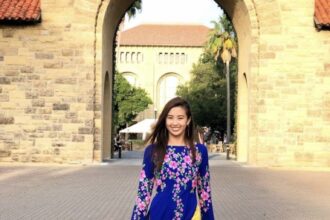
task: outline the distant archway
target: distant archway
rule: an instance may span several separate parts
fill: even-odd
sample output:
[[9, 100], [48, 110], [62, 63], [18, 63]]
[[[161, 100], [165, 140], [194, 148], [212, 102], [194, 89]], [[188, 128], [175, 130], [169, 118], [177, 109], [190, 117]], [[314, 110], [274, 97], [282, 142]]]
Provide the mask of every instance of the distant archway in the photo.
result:
[[[102, 123], [103, 121], [103, 144], [102, 148], [101, 159], [102, 161], [110, 159], [113, 153], [111, 149], [111, 135], [112, 137], [111, 130], [111, 117], [104, 117]], [[103, 111], [105, 115], [111, 116], [112, 112], [111, 109], [112, 95], [110, 83], [113, 80], [110, 80], [108, 71], [107, 70], [105, 76], [104, 80], [103, 105], [104, 106]]]
[[122, 74], [123, 76], [130, 84], [131, 85], [135, 87], [139, 87], [139, 82], [138, 75], [132, 72], [123, 72]]
[[156, 98], [157, 104], [157, 108], [159, 112], [161, 111], [163, 107], [166, 103], [168, 101], [176, 96], [176, 89], [179, 84], [183, 81], [183, 77], [180, 75], [176, 73], [166, 73], [161, 76], [158, 80], [157, 85], [157, 94]]

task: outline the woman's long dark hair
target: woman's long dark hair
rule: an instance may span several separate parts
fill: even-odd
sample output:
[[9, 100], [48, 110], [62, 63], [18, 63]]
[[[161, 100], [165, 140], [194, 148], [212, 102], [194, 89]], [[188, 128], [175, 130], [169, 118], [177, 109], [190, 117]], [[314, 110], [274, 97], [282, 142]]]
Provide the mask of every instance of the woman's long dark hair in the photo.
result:
[[169, 112], [172, 108], [177, 107], [181, 107], [185, 110], [188, 120], [190, 119], [189, 125], [185, 128], [185, 141], [188, 145], [191, 151], [192, 155], [192, 160], [194, 164], [196, 156], [196, 149], [194, 145], [194, 126], [190, 107], [187, 101], [180, 97], [175, 97], [169, 101], [164, 107], [151, 134], [146, 141], [154, 145], [153, 150], [153, 161], [155, 164], [158, 171], [161, 169], [165, 156], [169, 138], [168, 133], [166, 126], [166, 119]]

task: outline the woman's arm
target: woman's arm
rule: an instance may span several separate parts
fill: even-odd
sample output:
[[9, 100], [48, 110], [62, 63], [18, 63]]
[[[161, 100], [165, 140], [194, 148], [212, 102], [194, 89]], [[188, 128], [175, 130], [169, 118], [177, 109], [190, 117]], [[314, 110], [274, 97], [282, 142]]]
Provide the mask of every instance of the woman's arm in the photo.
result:
[[202, 160], [200, 165], [199, 166], [198, 182], [197, 189], [198, 194], [199, 198], [199, 203], [201, 210], [202, 220], [214, 220], [214, 217], [212, 204], [211, 193], [210, 180], [210, 176], [208, 158], [207, 148], [203, 145], [199, 145], [199, 151], [201, 154], [201, 158]]
[[145, 149], [144, 153], [143, 166], [140, 172], [139, 178], [138, 191], [135, 202], [131, 219], [134, 220], [140, 220], [147, 219], [148, 209], [149, 204], [151, 199], [152, 192], [154, 181], [154, 165], [152, 161], [152, 146], [150, 145]]

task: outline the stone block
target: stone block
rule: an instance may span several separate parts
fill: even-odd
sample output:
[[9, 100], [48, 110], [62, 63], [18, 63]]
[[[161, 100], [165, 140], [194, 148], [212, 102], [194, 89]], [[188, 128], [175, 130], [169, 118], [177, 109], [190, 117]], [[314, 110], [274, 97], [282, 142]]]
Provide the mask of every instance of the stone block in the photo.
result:
[[15, 82], [22, 83], [27, 81], [25, 76], [21, 76], [19, 77], [12, 77], [11, 79], [11, 83], [14, 84]]
[[50, 138], [54, 139], [58, 137], [56, 132], [50, 132], [47, 137]]
[[9, 117], [1, 116], [0, 114], [0, 124], [5, 125], [3, 124], [7, 125], [10, 124], [14, 124], [15, 120], [14, 121], [14, 117]]
[[28, 64], [28, 57], [24, 56], [5, 56], [4, 59], [5, 64], [8, 65], [24, 65]]
[[47, 108], [39, 108], [37, 112], [37, 113], [42, 115], [47, 114], [52, 114], [52, 108], [45, 107]]
[[70, 105], [68, 104], [53, 104], [53, 110], [58, 111], [66, 111], [70, 109]]
[[39, 80], [40, 78], [40, 76], [38, 75], [29, 75], [27, 76], [28, 80]]
[[54, 148], [53, 150], [53, 154], [56, 155], [60, 155], [60, 150], [61, 152], [60, 148]]
[[7, 85], [11, 83], [10, 79], [6, 77], [0, 77], [0, 84], [2, 84]]
[[88, 127], [93, 127], [94, 125], [94, 120], [92, 119], [89, 119], [85, 120], [85, 126]]
[[63, 147], [67, 146], [63, 143], [55, 141], [55, 142], [52, 143], [52, 147]]
[[2, 55], [5, 57], [6, 56], [17, 56], [18, 54], [18, 48], [16, 47], [7, 47], [9, 46], [5, 47], [2, 49], [3, 53]]
[[37, 132], [39, 133], [43, 133], [45, 131], [51, 131], [52, 129], [53, 128], [49, 125], [42, 125], [44, 126], [40, 126], [37, 128]]
[[53, 124], [53, 126], [52, 130], [55, 131], [62, 131], [63, 125], [61, 124]]
[[40, 88], [38, 92], [38, 95], [41, 97], [53, 97], [54, 95], [54, 91], [55, 90], [51, 89]]
[[85, 139], [83, 135], [73, 135], [72, 137], [72, 141], [75, 142], [84, 142]]
[[97, 136], [97, 134], [101, 134], [101, 129], [98, 127], [96, 127], [94, 128], [94, 132]]
[[35, 114], [36, 112], [36, 108], [28, 107], [24, 109], [25, 114]]
[[28, 99], [34, 99], [38, 98], [38, 93], [35, 91], [27, 91], [25, 94], [25, 98]]
[[25, 163], [30, 161], [31, 159], [30, 155], [19, 155], [19, 160], [20, 162], [24, 162]]
[[35, 148], [31, 150], [31, 154], [40, 154], [40, 152], [41, 154], [40, 149]]
[[20, 68], [20, 72], [23, 73], [33, 73], [34, 71], [34, 67], [30, 66], [24, 66]]
[[32, 107], [44, 107], [45, 105], [45, 100], [43, 99], [35, 99], [33, 100], [32, 101]]
[[16, 29], [12, 28], [6, 28], [2, 29], [2, 37], [5, 38], [13, 38], [16, 31]]
[[0, 102], [9, 102], [9, 94], [0, 94]]
[[75, 54], [73, 49], [63, 49], [62, 52], [62, 56], [74, 56]]
[[9, 150], [0, 150], [0, 157], [10, 157], [11, 153]]
[[65, 118], [70, 119], [77, 119], [77, 112], [68, 112], [65, 114]]
[[54, 59], [54, 55], [55, 54], [51, 53], [37, 52], [39, 53], [35, 53], [35, 58], [38, 59]]
[[82, 127], [78, 129], [78, 133], [81, 134], [92, 134], [93, 133], [93, 129], [89, 127]]
[[39, 162], [47, 163], [52, 162], [52, 156], [50, 155], [32, 155], [30, 159], [31, 162], [41, 163]]
[[77, 79], [75, 78], [58, 78], [60, 79], [56, 79], [55, 83], [60, 84], [71, 84], [69, 85], [77, 84]]
[[43, 67], [46, 69], [58, 69], [63, 68], [63, 63], [59, 61], [55, 61], [53, 62], [49, 62], [44, 64]]

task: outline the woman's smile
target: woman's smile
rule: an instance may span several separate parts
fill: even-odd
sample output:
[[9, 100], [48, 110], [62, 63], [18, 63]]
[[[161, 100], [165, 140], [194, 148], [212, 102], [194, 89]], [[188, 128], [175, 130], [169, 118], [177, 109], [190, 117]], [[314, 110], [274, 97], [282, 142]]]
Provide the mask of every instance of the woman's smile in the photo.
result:
[[169, 137], [184, 138], [185, 130], [187, 126], [189, 123], [190, 119], [188, 119], [185, 109], [184, 109], [181, 107], [173, 107], [169, 112], [166, 119], [166, 127], [169, 133]]

